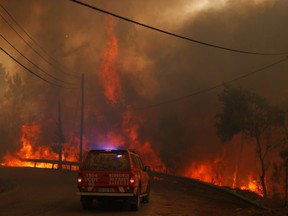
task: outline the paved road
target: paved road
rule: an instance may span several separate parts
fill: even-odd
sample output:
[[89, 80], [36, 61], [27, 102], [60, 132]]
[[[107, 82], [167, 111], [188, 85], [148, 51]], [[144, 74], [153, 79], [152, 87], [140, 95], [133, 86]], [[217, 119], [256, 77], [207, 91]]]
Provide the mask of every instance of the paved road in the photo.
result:
[[124, 215], [155, 216], [202, 216], [211, 215], [215, 216], [222, 215], [240, 215], [239, 212], [247, 207], [230, 197], [218, 191], [192, 185], [160, 179], [153, 179], [151, 190], [151, 202], [147, 204], [143, 204], [138, 212], [130, 211], [129, 206], [122, 203], [115, 203], [108, 206], [95, 206], [91, 211], [84, 211], [75, 192], [77, 191], [76, 184], [77, 172], [27, 168], [10, 168], [0, 167], [0, 216], [59, 216], [105, 215], [114, 216]]

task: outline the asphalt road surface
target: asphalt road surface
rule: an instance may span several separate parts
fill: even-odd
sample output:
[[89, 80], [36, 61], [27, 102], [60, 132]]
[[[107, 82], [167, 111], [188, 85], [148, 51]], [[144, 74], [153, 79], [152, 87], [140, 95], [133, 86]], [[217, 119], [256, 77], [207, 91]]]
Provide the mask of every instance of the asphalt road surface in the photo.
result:
[[252, 207], [222, 192], [199, 186], [191, 185], [175, 181], [169, 181], [158, 178], [153, 178], [151, 189], [150, 203], [142, 205], [139, 211], [135, 212], [131, 211], [128, 205], [122, 202], [112, 203], [106, 206], [101, 206], [96, 204], [92, 210], [83, 210], [80, 202], [79, 197], [76, 193], [77, 189], [76, 184], [77, 172], [29, 168], [12, 168], [0, 167], [0, 216], [61, 216], [104, 215], [111, 216], [115, 215], [164, 216], [213, 216], [246, 215], [248, 210], [250, 211]]

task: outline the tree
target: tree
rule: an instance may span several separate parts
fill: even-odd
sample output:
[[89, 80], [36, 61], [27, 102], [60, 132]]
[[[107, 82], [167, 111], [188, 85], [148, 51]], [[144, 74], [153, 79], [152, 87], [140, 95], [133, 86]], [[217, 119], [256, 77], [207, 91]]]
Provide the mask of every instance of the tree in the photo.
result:
[[286, 123], [283, 128], [284, 128], [284, 137], [283, 144], [284, 142], [284, 147], [280, 152], [279, 154], [282, 160], [282, 164], [280, 164], [280, 167], [285, 169], [284, 182], [284, 189], [285, 187], [284, 196], [285, 194], [284, 201], [284, 206], [287, 207], [288, 203], [288, 150], [287, 146], [288, 142], [288, 132], [287, 123]]
[[285, 174], [284, 181], [285, 189], [284, 194], [285, 192], [284, 204], [286, 208], [287, 206], [288, 196], [287, 192], [288, 188], [287, 180], [288, 182], [288, 149], [283, 149], [280, 153], [280, 157], [282, 158], [284, 167], [285, 167]]
[[2, 146], [0, 152], [0, 156], [6, 152], [8, 148], [11, 149], [16, 147], [16, 145], [12, 145], [12, 143], [16, 143], [21, 135], [21, 131], [20, 129], [22, 124], [23, 124], [21, 112], [23, 109], [23, 101], [25, 96], [24, 85], [22, 80], [18, 72], [13, 75], [9, 74], [0, 64], [0, 98], [1, 96], [0, 105], [0, 133], [2, 142], [1, 143]]
[[7, 104], [5, 96], [8, 87], [7, 83], [8, 75], [7, 73], [1, 64], [0, 65], [0, 110], [0, 134], [1, 142], [0, 147], [1, 145], [0, 152], [0, 158], [2, 158], [2, 155], [6, 153], [6, 150], [9, 146], [11, 141], [9, 135], [8, 135], [9, 130], [7, 128], [7, 111], [8, 109], [6, 108]]
[[254, 139], [256, 143], [257, 154], [260, 165], [260, 181], [262, 188], [264, 197], [267, 197], [267, 192], [265, 179], [268, 167], [265, 161], [267, 154], [276, 146], [264, 139], [264, 134], [268, 134], [273, 128], [284, 124], [284, 112], [277, 107], [270, 105], [266, 99], [256, 95], [246, 90], [225, 85], [223, 91], [219, 96], [219, 100], [223, 106], [223, 112], [216, 115], [216, 127], [218, 136], [222, 139], [223, 142], [228, 141], [235, 135], [239, 133], [242, 133], [249, 137]]

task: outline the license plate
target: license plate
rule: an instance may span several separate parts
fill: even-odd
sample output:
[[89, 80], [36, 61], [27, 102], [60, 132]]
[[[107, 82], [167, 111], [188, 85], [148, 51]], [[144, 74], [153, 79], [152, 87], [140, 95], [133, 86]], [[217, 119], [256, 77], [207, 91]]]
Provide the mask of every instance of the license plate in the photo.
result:
[[98, 192], [107, 193], [115, 192], [114, 188], [98, 188]]

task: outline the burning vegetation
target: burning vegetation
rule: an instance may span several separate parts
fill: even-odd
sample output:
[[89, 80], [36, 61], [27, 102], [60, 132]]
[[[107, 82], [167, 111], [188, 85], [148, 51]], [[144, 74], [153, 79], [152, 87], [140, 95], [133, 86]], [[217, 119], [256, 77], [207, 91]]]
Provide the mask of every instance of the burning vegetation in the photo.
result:
[[[59, 153], [52, 148], [48, 146], [44, 145], [39, 145], [39, 138], [41, 135], [41, 125], [34, 123], [29, 124], [24, 124], [21, 128], [22, 134], [21, 141], [22, 145], [18, 152], [12, 154], [8, 151], [4, 157], [4, 162], [1, 163], [2, 166], [28, 167], [47, 168], [59, 168]], [[75, 162], [74, 164], [70, 163], [70, 170], [71, 169], [77, 169], [77, 166], [79, 158], [79, 148], [75, 146], [64, 143], [62, 149], [63, 147], [62, 156], [62, 160], [65, 164], [61, 164], [64, 169], [69, 169], [69, 166], [64, 162]], [[73, 168], [71, 166], [73, 165]]]

